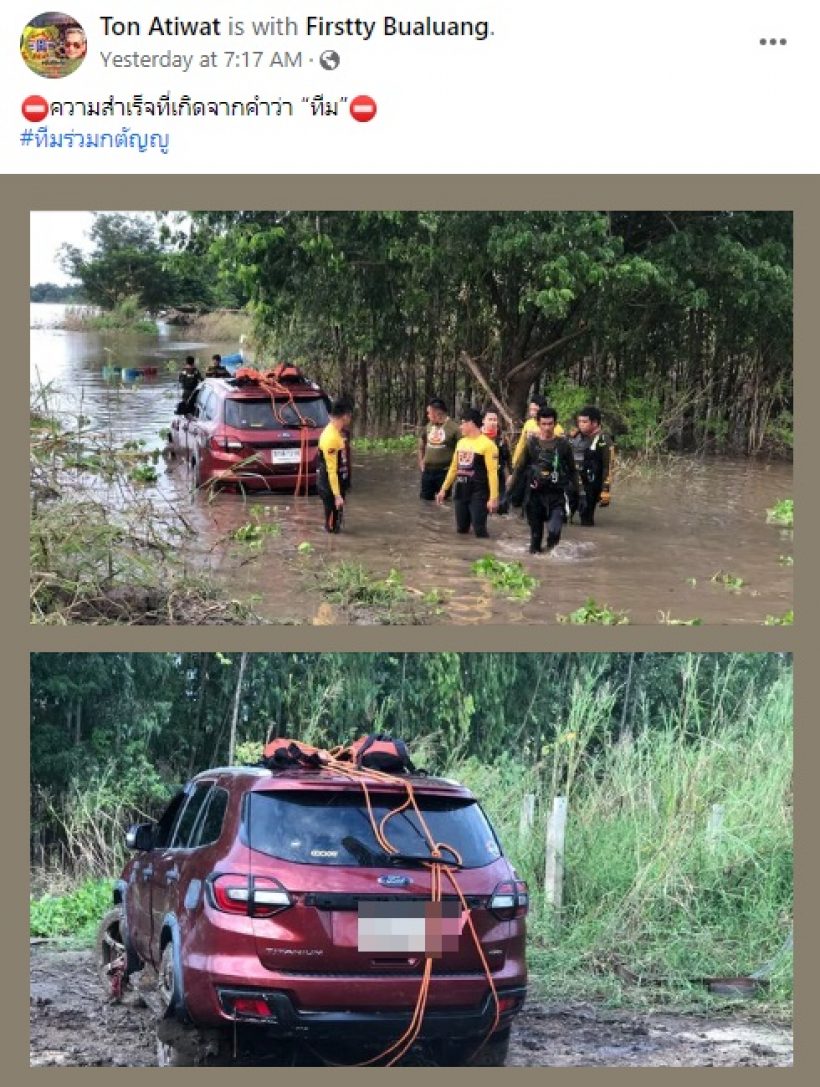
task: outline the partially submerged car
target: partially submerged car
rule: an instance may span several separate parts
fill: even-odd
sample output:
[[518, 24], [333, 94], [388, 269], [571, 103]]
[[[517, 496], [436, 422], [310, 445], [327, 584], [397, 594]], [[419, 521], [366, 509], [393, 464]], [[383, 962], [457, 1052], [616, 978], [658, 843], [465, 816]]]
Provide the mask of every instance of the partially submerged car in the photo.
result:
[[170, 451], [190, 464], [197, 487], [218, 483], [239, 486], [243, 489], [303, 493], [315, 490], [319, 438], [329, 419], [330, 398], [318, 385], [305, 378], [296, 367], [279, 368], [275, 381], [266, 381], [267, 375], [241, 370], [232, 378], [206, 378], [196, 391], [188, 414], [174, 416], [170, 427]]
[[[126, 839], [134, 854], [114, 887], [116, 934], [123, 954], [102, 964], [115, 997], [130, 976], [155, 977], [160, 1063], [248, 1063], [265, 1056], [289, 1061], [296, 1048], [328, 1063], [354, 1063], [397, 1055], [395, 1043], [407, 1034], [424, 987], [423, 1016], [413, 1052], [425, 1054], [425, 1063], [504, 1065], [511, 1023], [526, 993], [525, 922], [529, 897], [471, 791], [450, 780], [412, 774], [409, 779], [421, 819], [404, 801], [407, 785], [378, 775], [367, 786], [333, 770], [222, 768], [201, 773], [173, 798], [158, 822], [131, 828]], [[426, 829], [431, 833], [451, 874], [443, 873], [437, 902]], [[376, 829], [381, 826], [392, 848], [387, 853]]]

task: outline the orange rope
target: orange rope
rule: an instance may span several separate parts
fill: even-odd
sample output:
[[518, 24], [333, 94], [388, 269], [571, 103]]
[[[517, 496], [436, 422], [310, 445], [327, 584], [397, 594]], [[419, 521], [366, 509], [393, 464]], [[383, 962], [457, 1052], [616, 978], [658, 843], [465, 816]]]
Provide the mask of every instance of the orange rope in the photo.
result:
[[[431, 873], [431, 902], [442, 902], [442, 871], [446, 874], [460, 901], [467, 925], [490, 988], [495, 1008], [493, 1022], [471, 1056], [478, 1052], [497, 1028], [500, 1021], [500, 1002], [492, 973], [473, 922], [470, 908], [451, 867], [441, 861], [441, 849], [448, 850], [461, 865], [461, 855], [448, 844], [436, 842], [418, 805], [411, 781], [401, 776], [377, 770], [365, 769], [342, 760], [349, 749], [341, 746], [329, 751], [316, 749], [322, 766], [358, 783], [362, 790], [374, 835], [378, 843], [387, 854], [394, 854], [400, 851], [386, 838], [385, 827], [390, 818], [412, 807], [429, 846], [433, 860], [426, 866]], [[428, 999], [434, 959], [426, 952], [419, 991], [410, 1023], [401, 1036], [374, 1057], [353, 1066], [366, 1067], [388, 1058], [386, 1067], [393, 1066], [405, 1055], [415, 1042], [421, 1030]], [[377, 822], [368, 787], [368, 779], [394, 784], [401, 784], [407, 793], [404, 801]], [[338, 1068], [342, 1065], [326, 1062]]]

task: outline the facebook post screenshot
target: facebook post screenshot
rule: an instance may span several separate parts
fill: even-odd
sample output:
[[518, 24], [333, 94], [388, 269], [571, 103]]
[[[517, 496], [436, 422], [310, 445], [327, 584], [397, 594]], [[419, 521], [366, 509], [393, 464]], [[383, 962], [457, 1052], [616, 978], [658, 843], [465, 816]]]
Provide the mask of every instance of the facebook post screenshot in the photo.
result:
[[[820, 15], [806, 2], [583, 0], [565, 5], [483, 0], [239, 3], [70, 0], [58, 11], [10, 0], [2, 120], [5, 236], [7, 289], [10, 336], [9, 364], [29, 352], [29, 615], [22, 615], [22, 540], [6, 563], [12, 691], [31, 727], [21, 730], [16, 810], [29, 803], [29, 1067], [791, 1067], [793, 1063], [793, 658], [801, 653], [795, 618], [795, 375], [812, 400], [810, 353], [820, 265], [816, 63]], [[820, 530], [806, 494], [805, 549]]]

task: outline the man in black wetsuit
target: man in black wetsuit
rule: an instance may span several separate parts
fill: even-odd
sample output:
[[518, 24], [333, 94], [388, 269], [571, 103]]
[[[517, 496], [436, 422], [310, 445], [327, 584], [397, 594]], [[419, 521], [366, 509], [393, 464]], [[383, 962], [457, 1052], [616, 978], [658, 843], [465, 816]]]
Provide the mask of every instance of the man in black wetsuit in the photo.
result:
[[596, 505], [609, 506], [611, 476], [614, 463], [614, 448], [611, 441], [602, 430], [600, 409], [588, 404], [577, 415], [577, 431], [570, 439], [575, 464], [579, 477], [580, 487], [569, 488], [567, 492], [571, 516], [579, 512], [581, 526], [593, 526]]
[[176, 414], [183, 415], [190, 414], [193, 410], [193, 403], [196, 390], [203, 380], [202, 375], [197, 368], [194, 356], [186, 356], [184, 369], [179, 374], [178, 380], [182, 393], [182, 398], [176, 408]]
[[230, 371], [223, 365], [221, 355], [217, 353], [212, 356], [212, 360], [210, 365], [206, 371], [206, 377], [213, 378], [215, 377], [226, 378], [231, 376]]
[[545, 524], [547, 529], [547, 551], [551, 551], [560, 540], [566, 509], [566, 491], [578, 483], [572, 449], [567, 437], [555, 437], [556, 411], [550, 407], [542, 407], [537, 414], [538, 431], [528, 436], [525, 446], [515, 460], [509, 490], [520, 478], [524, 479], [524, 503], [531, 534], [529, 552], [533, 554], [541, 552]]

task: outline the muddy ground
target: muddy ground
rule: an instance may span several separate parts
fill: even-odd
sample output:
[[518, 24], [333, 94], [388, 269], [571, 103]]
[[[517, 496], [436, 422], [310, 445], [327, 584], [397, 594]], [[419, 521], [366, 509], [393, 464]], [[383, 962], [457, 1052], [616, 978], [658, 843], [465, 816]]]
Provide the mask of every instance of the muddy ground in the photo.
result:
[[[792, 1062], [792, 1034], [789, 1026], [757, 1020], [739, 1012], [722, 1018], [612, 1010], [585, 1004], [558, 1005], [531, 1000], [516, 1021], [509, 1064], [516, 1066], [789, 1066]], [[109, 1004], [103, 999], [91, 951], [59, 951], [47, 945], [34, 945], [31, 950], [30, 1015], [30, 1061], [32, 1066], [149, 1066], [157, 1063], [152, 1013], [132, 998], [121, 1004]]]

